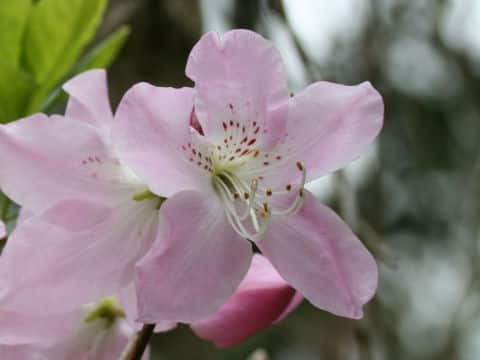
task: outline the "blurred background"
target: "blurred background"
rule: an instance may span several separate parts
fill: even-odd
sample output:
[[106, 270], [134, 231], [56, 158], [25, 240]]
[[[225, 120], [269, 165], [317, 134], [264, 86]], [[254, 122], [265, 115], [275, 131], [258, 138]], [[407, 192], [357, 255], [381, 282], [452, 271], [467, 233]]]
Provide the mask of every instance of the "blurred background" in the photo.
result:
[[190, 50], [202, 33], [211, 30], [223, 32], [233, 28], [253, 29], [274, 42], [281, 52], [287, 69], [291, 90], [297, 92], [310, 82], [323, 79], [352, 85], [369, 79], [385, 99], [385, 126], [378, 142], [369, 153], [345, 170], [311, 185], [316, 194], [336, 209], [351, 225], [374, 254], [380, 266], [380, 287], [377, 295], [367, 307], [364, 319], [357, 321], [344, 320], [315, 309], [306, 302], [280, 324], [262, 332], [243, 344], [223, 351], [197, 338], [185, 327], [154, 337], [153, 359], [245, 359], [257, 349], [264, 349], [273, 360], [349, 360], [480, 359], [480, 267], [478, 245], [480, 173], [480, 0], [287, 0], [267, 1], [245, 0], [113, 0], [110, 5], [98, 36], [104, 35], [123, 22], [131, 24], [133, 32], [109, 73], [114, 104], [129, 86], [136, 82], [146, 81], [163, 86], [191, 85], [184, 75], [184, 67]]
[[480, 268], [478, 244], [480, 176], [480, 1], [475, 0], [196, 0], [111, 0], [97, 37], [101, 39], [125, 22], [131, 25], [130, 37], [109, 72], [113, 103], [117, 104], [121, 95], [135, 82], [146, 81], [162, 86], [192, 85], [183, 73], [189, 52], [202, 33], [211, 30], [223, 32], [233, 28], [253, 29], [274, 42], [281, 52], [286, 66], [292, 92], [298, 92], [310, 82], [326, 80], [349, 84], [370, 80], [385, 98], [385, 129], [371, 151], [346, 169], [309, 186], [318, 196], [337, 210], [355, 230], [375, 256], [380, 268], [380, 284], [378, 294], [366, 308], [364, 320], [350, 321], [329, 315], [305, 303], [281, 323], [260, 333], [248, 341], [231, 349], [221, 350], [195, 337], [186, 326], [154, 337], [152, 360], [239, 359], [308, 360], [421, 360], [447, 359], [480, 360]]

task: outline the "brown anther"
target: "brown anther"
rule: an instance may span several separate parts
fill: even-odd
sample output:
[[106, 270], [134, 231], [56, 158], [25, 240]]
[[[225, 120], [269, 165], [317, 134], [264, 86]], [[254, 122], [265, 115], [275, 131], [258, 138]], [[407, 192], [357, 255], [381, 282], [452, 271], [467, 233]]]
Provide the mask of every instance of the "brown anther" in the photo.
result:
[[302, 163], [299, 161], [297, 161], [296, 164], [297, 168], [301, 171], [304, 171], [304, 167]]
[[266, 195], [269, 196], [273, 195], [272, 194], [272, 190], [271, 189], [267, 189], [266, 191]]
[[304, 196], [304, 188], [300, 188], [299, 191], [299, 196], [302, 197]]
[[264, 204], [263, 202], [263, 209], [268, 215], [269, 210], [268, 205], [269, 204], [265, 202]]
[[292, 186], [291, 184], [287, 184], [286, 186], [286, 190], [289, 191], [291, 190]]
[[247, 192], [245, 192], [244, 195], [244, 199], [247, 200], [250, 198], [250, 194]]
[[255, 150], [254, 155], [254, 157], [257, 157], [259, 154], [259, 150]]
[[234, 197], [234, 199], [239, 199], [240, 196], [239, 195], [236, 191], [233, 195]]

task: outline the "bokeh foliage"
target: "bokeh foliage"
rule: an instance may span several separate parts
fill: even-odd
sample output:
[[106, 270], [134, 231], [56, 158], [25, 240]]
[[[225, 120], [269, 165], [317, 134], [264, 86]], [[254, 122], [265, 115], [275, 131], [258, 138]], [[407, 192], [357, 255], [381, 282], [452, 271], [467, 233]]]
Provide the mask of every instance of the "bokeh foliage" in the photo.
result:
[[35, 112], [47, 110], [61, 95], [59, 88], [62, 82], [80, 72], [88, 69], [108, 67], [117, 55], [129, 33], [129, 28], [125, 26], [120, 27], [104, 40], [84, 55], [85, 50], [92, 41], [101, 22], [107, 5], [107, 0], [41, 0], [37, 1], [27, 0], [0, 0], [0, 123], [6, 123]]

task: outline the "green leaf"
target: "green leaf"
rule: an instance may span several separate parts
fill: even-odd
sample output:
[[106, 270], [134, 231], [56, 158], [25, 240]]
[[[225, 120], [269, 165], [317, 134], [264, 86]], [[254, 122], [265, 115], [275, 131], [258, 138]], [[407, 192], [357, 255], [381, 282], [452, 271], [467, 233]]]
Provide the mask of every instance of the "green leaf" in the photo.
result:
[[130, 33], [130, 28], [127, 24], [119, 28], [96, 46], [80, 60], [76, 74], [90, 69], [99, 68], [107, 68], [114, 60], [119, 52], [122, 48]]
[[[130, 26], [124, 25], [119, 28], [105, 39], [98, 44], [83, 57], [75, 67], [74, 71], [68, 76], [69, 78], [79, 73], [96, 68], [107, 68], [115, 59], [118, 53], [121, 49], [127, 38], [130, 33]], [[57, 86], [50, 94], [44, 102], [41, 108], [42, 112], [47, 112], [56, 104], [67, 97], [64, 91], [62, 91], [61, 86]]]
[[53, 88], [69, 74], [86, 46], [94, 36], [103, 15], [106, 6], [107, 0], [41, 0], [33, 6], [27, 27], [23, 60], [24, 67], [32, 74], [40, 86], [31, 100], [27, 109], [27, 113], [34, 112], [39, 108]]
[[26, 73], [16, 68], [12, 65], [1, 60], [0, 61], [0, 123], [5, 123], [14, 120], [22, 115], [29, 97], [35, 86], [34, 80]]
[[31, 0], [0, 0], [0, 59], [16, 67], [20, 64], [21, 44], [22, 37], [29, 12], [32, 6]]

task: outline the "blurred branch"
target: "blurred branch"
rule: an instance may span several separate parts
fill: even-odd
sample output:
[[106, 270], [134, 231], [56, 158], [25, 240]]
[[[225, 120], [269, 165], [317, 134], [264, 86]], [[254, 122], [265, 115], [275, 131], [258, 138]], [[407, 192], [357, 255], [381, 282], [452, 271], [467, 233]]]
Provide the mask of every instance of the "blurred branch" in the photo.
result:
[[302, 62], [307, 73], [307, 75], [310, 81], [314, 81], [317, 80], [319, 72], [319, 67], [310, 57], [306, 52], [303, 47], [300, 40], [294, 30], [286, 13], [282, 0], [265, 0], [263, 4], [268, 4], [264, 7], [274, 12], [281, 19], [285, 26], [289, 31], [291, 37], [296, 50]]
[[128, 344], [124, 352], [121, 357], [121, 360], [141, 360], [146, 348], [147, 347], [152, 336], [155, 328], [155, 324], [144, 324], [141, 330], [134, 335]]

